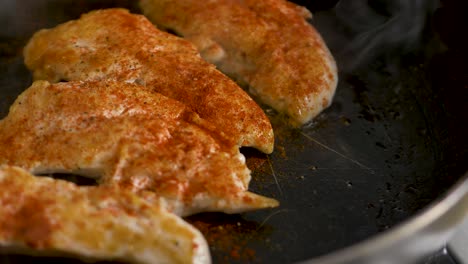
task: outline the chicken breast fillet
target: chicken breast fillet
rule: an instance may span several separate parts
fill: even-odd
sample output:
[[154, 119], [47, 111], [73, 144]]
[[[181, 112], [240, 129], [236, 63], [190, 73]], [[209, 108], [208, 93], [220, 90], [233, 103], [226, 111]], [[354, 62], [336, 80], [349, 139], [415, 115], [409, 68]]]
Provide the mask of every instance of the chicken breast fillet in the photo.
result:
[[151, 204], [128, 191], [107, 187], [79, 187], [72, 183], [45, 177], [36, 177], [17, 167], [0, 166], [0, 245], [3, 251], [35, 255], [71, 255], [86, 259], [114, 259], [137, 263], [211, 263], [210, 255], [207, 243], [200, 232], [178, 217], [155, 204]]
[[144, 16], [131, 14], [125, 9], [110, 9], [91, 12], [82, 16], [79, 20], [68, 22], [49, 30], [42, 30], [36, 33], [24, 49], [25, 63], [34, 73], [34, 78], [56, 82], [60, 80], [100, 80], [111, 79], [144, 85], [166, 96], [181, 101], [205, 119], [213, 123], [222, 131], [242, 146], [252, 146], [266, 153], [272, 153], [274, 142], [273, 131], [270, 122], [259, 106], [234, 82], [217, 70], [215, 66], [203, 60], [194, 46], [189, 42], [167, 33], [158, 30]]
[[173, 31], [194, 43], [198, 48], [203, 58], [217, 65], [220, 70], [233, 77], [243, 85], [247, 84], [252, 94], [278, 111], [288, 114], [296, 125], [308, 122], [330, 104], [335, 92], [337, 81], [337, 68], [333, 58], [319, 34], [305, 19], [311, 18], [310, 12], [306, 9], [284, 0], [213, 0], [209, 1], [187, 0], [140, 0], [140, 5], [144, 14], [159, 27]]
[[109, 81], [83, 82], [74, 82], [50, 84], [46, 81], [36, 81], [32, 86], [20, 95], [10, 109], [8, 116], [0, 122], [0, 164], [14, 165], [24, 168], [33, 174], [52, 173], [73, 173], [100, 179], [101, 185], [115, 185], [131, 189], [135, 192], [151, 191], [164, 200], [167, 209], [179, 215], [187, 215], [203, 211], [218, 211], [232, 213], [277, 206], [277, 201], [247, 191], [250, 175], [243, 156], [234, 142], [225, 138], [206, 122], [180, 102], [170, 99], [142, 86]]

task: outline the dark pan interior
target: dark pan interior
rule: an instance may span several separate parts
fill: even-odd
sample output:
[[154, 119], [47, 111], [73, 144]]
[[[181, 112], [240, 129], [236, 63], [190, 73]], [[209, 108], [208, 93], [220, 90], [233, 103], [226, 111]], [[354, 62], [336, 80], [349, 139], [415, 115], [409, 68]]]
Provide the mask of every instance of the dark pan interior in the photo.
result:
[[[242, 149], [253, 172], [251, 189], [259, 193], [277, 198], [282, 204], [276, 209], [237, 215], [209, 213], [192, 216], [187, 219], [203, 232], [208, 240], [215, 263], [236, 262], [288, 263], [318, 256], [355, 243], [390, 228], [408, 218], [445, 193], [468, 168], [468, 130], [466, 125], [468, 113], [468, 89], [466, 41], [458, 37], [468, 24], [463, 14], [467, 1], [358, 1], [301, 1], [315, 13], [312, 22], [322, 34], [336, 59], [340, 70], [340, 81], [333, 105], [311, 123], [299, 129], [290, 128], [273, 110], [265, 108], [274, 125], [276, 137], [276, 151], [269, 157], [251, 149]], [[36, 30], [79, 17], [83, 13], [93, 9], [120, 6], [139, 12], [133, 1], [115, 0], [78, 1], [64, 0], [1, 0], [0, 12], [0, 117], [4, 117], [17, 95], [31, 84], [31, 75], [23, 64], [22, 47]], [[25, 263], [37, 261], [33, 256], [1, 255], [0, 260], [6, 263]], [[48, 258], [50, 262], [61, 262], [66, 259]]]

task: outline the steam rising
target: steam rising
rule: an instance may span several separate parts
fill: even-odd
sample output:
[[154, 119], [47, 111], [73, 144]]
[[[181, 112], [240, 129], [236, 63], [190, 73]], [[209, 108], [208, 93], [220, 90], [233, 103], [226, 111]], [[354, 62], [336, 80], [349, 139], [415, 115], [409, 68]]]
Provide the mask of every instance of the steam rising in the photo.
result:
[[397, 49], [399, 54], [410, 52], [423, 41], [422, 35], [429, 17], [435, 10], [438, 6], [438, 0], [341, 0], [335, 7], [332, 12], [335, 17], [332, 25], [327, 26], [341, 29], [335, 33], [331, 32], [330, 45], [336, 47], [335, 52], [339, 60], [343, 61], [345, 70], [351, 70], [365, 63], [378, 56], [385, 55], [391, 56], [388, 51]]

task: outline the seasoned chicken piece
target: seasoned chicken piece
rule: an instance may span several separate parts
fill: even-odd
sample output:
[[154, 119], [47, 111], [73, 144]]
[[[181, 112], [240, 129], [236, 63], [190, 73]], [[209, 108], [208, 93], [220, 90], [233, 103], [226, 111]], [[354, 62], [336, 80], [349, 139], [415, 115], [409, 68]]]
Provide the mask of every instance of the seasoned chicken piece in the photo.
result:
[[84, 15], [78, 20], [66, 23], [49, 30], [42, 30], [35, 34], [24, 50], [25, 63], [34, 73], [34, 78], [56, 82], [60, 80], [100, 80], [111, 79], [145, 85], [166, 96], [181, 101], [202, 117], [211, 122], [240, 145], [255, 147], [266, 153], [272, 153], [274, 141], [273, 131], [270, 122], [259, 106], [235, 83], [216, 69], [214, 65], [208, 63], [201, 58], [197, 50], [190, 42], [158, 30], [144, 16], [131, 14], [125, 9], [109, 9], [92, 12]]
[[277, 206], [277, 201], [247, 191], [250, 175], [243, 156], [236, 145], [219, 134], [206, 122], [180, 102], [170, 99], [142, 86], [109, 81], [77, 82], [50, 84], [46, 81], [36, 81], [32, 86], [20, 95], [10, 109], [8, 116], [0, 122], [0, 164], [17, 165], [35, 174], [58, 172], [74, 173], [99, 179], [102, 185], [117, 185], [131, 189], [135, 192], [152, 191], [164, 199], [169, 210], [179, 215], [187, 215], [203, 211], [218, 211], [234, 213], [268, 207]]
[[211, 263], [210, 256], [207, 244], [201, 233], [196, 229], [178, 217], [155, 204], [151, 204], [128, 191], [107, 187], [79, 187], [72, 183], [45, 177], [36, 177], [17, 167], [0, 166], [0, 245], [3, 251], [33, 255], [71, 255], [86, 259], [114, 259], [137, 263]]
[[312, 17], [307, 9], [283, 0], [215, 0], [209, 1], [187, 0], [140, 0], [140, 5], [145, 15], [159, 27], [172, 30], [194, 43], [198, 48], [203, 58], [217, 65], [221, 71], [231, 76], [244, 85], [248, 85], [252, 94], [278, 111], [288, 114], [297, 125], [308, 122], [331, 103], [337, 84], [337, 68], [334, 60], [318, 32], [305, 20]]

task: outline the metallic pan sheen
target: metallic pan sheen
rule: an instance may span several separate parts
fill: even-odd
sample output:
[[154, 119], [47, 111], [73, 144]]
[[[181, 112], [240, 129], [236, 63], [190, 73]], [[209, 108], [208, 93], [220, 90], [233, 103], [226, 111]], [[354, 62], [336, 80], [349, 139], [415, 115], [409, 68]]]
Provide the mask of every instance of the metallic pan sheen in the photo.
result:
[[327, 255], [300, 263], [315, 264], [356, 263], [413, 263], [443, 247], [453, 234], [457, 227], [468, 215], [468, 173], [449, 191], [447, 196], [434, 203], [409, 220], [380, 235], [364, 241], [360, 243]]
[[[313, 23], [322, 35], [337, 61], [340, 82], [332, 105], [311, 123], [299, 129], [290, 128], [270, 109], [265, 109], [275, 128], [276, 150], [269, 156], [250, 150], [242, 150], [253, 173], [251, 187], [253, 191], [279, 199], [280, 208], [238, 215], [208, 214], [198, 215], [187, 219], [203, 232], [209, 242], [214, 263], [355, 263], [410, 263], [442, 247], [468, 212], [468, 174], [461, 178], [468, 168], [468, 131], [467, 76], [468, 61], [464, 53], [468, 45], [458, 33], [466, 31], [461, 19], [468, 18], [465, 11], [452, 1], [424, 0], [407, 0], [299, 1], [314, 13]], [[23, 64], [22, 49], [35, 31], [56, 26], [91, 10], [118, 6], [127, 8], [136, 13], [140, 12], [134, 0], [0, 0], [0, 7], [0, 61], [0, 118], [4, 117], [16, 97], [31, 84], [31, 74]], [[35, 263], [38, 259], [12, 255], [0, 255], [0, 263]], [[66, 258], [58, 262], [76, 263]]]

